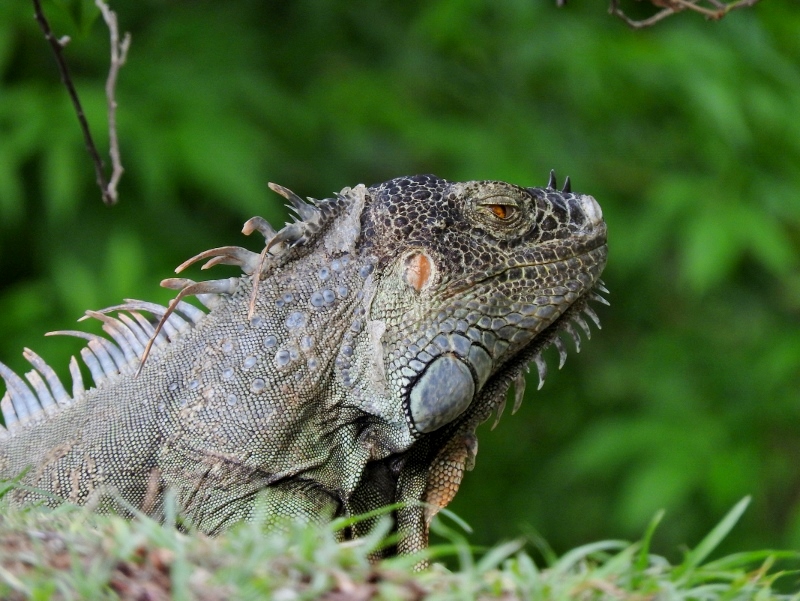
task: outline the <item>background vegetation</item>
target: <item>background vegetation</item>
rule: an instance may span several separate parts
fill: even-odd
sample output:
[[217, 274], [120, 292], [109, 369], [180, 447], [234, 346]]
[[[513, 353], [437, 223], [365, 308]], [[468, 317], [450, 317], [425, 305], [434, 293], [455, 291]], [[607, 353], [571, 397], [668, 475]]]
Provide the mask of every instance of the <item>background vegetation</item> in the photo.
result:
[[[324, 2], [121, 0], [112, 5], [134, 42], [117, 89], [124, 175], [119, 207], [103, 207], [74, 116], [27, 0], [0, 2], [0, 360], [23, 371], [22, 346], [33, 346], [65, 374], [69, 354], [78, 352], [80, 341], [40, 338], [45, 331], [64, 328], [84, 311], [133, 297], [166, 302], [171, 295], [156, 284], [186, 258], [209, 247], [240, 243], [259, 251], [258, 241], [240, 238], [241, 223], [257, 213], [280, 225], [286, 212], [265, 184], [274, 180], [304, 195], [322, 197], [349, 184], [378, 182], [401, 174], [432, 172], [452, 180], [499, 179], [542, 186], [551, 167], [601, 202], [610, 228], [610, 257], [606, 275], [613, 307], [600, 310], [604, 329], [539, 391], [533, 385], [519, 414], [505, 417], [495, 431], [481, 427], [479, 460], [451, 508], [475, 527], [470, 540], [479, 545], [538, 530], [558, 552], [594, 539], [637, 537], [658, 508], [667, 508], [669, 526], [656, 532], [652, 547], [663, 554], [699, 540], [737, 500], [750, 493], [754, 502], [727, 543], [730, 548], [800, 547], [800, 269], [800, 43], [800, 12], [789, 2], [768, 0], [712, 25], [691, 14], [673, 17], [651, 30], [632, 32], [606, 14], [604, 2], [572, 2], [562, 10], [545, 0], [460, 0]], [[43, 3], [57, 33], [73, 36], [66, 53], [98, 142], [105, 148], [104, 80], [108, 66], [108, 33], [89, 0], [53, 0]]]

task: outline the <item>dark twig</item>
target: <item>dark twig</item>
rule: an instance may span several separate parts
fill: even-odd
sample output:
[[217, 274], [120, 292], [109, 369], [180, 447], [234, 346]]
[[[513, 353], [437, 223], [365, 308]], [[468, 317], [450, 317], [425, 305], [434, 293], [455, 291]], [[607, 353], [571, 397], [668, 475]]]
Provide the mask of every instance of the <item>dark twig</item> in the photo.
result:
[[636, 21], [627, 16], [619, 6], [619, 0], [610, 0], [609, 12], [621, 19], [632, 28], [639, 29], [649, 27], [662, 20], [674, 14], [687, 10], [700, 13], [710, 20], [719, 20], [733, 10], [754, 6], [760, 0], [737, 0], [727, 3], [717, 0], [706, 0], [713, 8], [707, 8], [700, 3], [704, 0], [649, 0], [652, 4], [663, 9], [646, 19]]
[[105, 88], [108, 105], [109, 137], [110, 148], [109, 152], [112, 164], [112, 174], [106, 190], [108, 196], [112, 203], [117, 203], [117, 185], [124, 171], [121, 161], [116, 124], [116, 112], [117, 104], [115, 98], [115, 90], [117, 77], [120, 69], [125, 63], [131, 39], [130, 33], [126, 33], [120, 43], [116, 14], [102, 0], [95, 0], [96, 5], [100, 10], [110, 32], [111, 63]]
[[101, 190], [104, 202], [109, 206], [115, 203], [108, 194], [106, 181], [103, 169], [103, 164], [95, 145], [76, 90], [74, 86], [62, 50], [70, 38], [56, 39], [42, 10], [40, 0], [33, 0], [35, 12], [35, 17], [53, 51], [63, 83], [67, 89], [81, 128], [87, 150], [95, 166], [96, 178], [97, 183]]
[[116, 14], [101, 0], [95, 0], [110, 31], [111, 49], [111, 64], [105, 88], [108, 102], [108, 109], [110, 154], [112, 165], [112, 175], [109, 183], [104, 174], [104, 165], [95, 145], [88, 123], [70, 74], [68, 66], [63, 54], [63, 48], [70, 41], [66, 35], [62, 40], [55, 37], [45, 16], [39, 0], [33, 0], [36, 19], [53, 51], [62, 81], [66, 88], [71, 100], [83, 134], [86, 147], [95, 168], [97, 184], [101, 190], [103, 202], [110, 206], [117, 202], [117, 185], [124, 171], [121, 164], [118, 137], [116, 127], [116, 114], [115, 85], [120, 68], [124, 65], [130, 43], [130, 34], [126, 33], [120, 42]]

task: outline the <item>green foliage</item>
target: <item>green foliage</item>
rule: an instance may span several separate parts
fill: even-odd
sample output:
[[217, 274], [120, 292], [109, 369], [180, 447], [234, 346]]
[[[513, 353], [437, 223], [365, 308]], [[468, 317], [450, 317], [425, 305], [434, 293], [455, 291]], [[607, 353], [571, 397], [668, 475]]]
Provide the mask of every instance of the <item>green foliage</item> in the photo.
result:
[[452, 572], [438, 564], [423, 572], [413, 571], [419, 557], [399, 557], [372, 564], [370, 554], [382, 545], [384, 529], [356, 542], [337, 543], [343, 523], [335, 523], [322, 530], [294, 522], [266, 533], [258, 524], [243, 524], [213, 540], [195, 533], [180, 533], [171, 522], [162, 526], [143, 516], [131, 522], [115, 516], [97, 516], [81, 508], [63, 506], [55, 510], [22, 510], [3, 504], [0, 521], [0, 595], [4, 599], [108, 599], [120, 597], [124, 599], [316, 599], [328, 594], [333, 598], [362, 599], [526, 599], [532, 601], [604, 600], [754, 600], [761, 601], [798, 599], [779, 592], [793, 586], [800, 560], [798, 552], [760, 551], [728, 556], [709, 562], [706, 557], [732, 529], [748, 503], [744, 499], [679, 563], [673, 564], [649, 549], [655, 519], [642, 540], [633, 544], [610, 540], [582, 545], [538, 568], [519, 542], [504, 543], [480, 553], [478, 559], [463, 538], [438, 520], [439, 529], [447, 532], [450, 543], [429, 549], [428, 557], [459, 556], [462, 565]]
[[[558, 11], [551, 2], [471, 0], [299, 2], [115, 2], [122, 27], [133, 32], [133, 46], [118, 85], [119, 129], [125, 171], [118, 208], [103, 208], [75, 119], [47, 48], [25, 1], [0, 3], [0, 360], [22, 372], [21, 348], [32, 345], [65, 374], [68, 356], [80, 347], [79, 341], [39, 338], [45, 331], [64, 328], [84, 311], [134, 297], [164, 302], [170, 294], [155, 287], [182, 260], [209, 247], [243, 243], [259, 251], [258, 242], [237, 237], [242, 222], [257, 213], [279, 224], [286, 213], [265, 185], [271, 178], [303, 194], [323, 196], [346, 185], [378, 182], [403, 173], [430, 172], [455, 180], [493, 178], [540, 186], [551, 167], [600, 200], [611, 231], [607, 277], [613, 307], [599, 309], [604, 329], [537, 393], [532, 385], [520, 414], [505, 418], [495, 431], [480, 429], [481, 455], [453, 505], [476, 529], [469, 541], [480, 545], [536, 528], [560, 551], [614, 534], [630, 537], [661, 506], [673, 516], [672, 528], [654, 532], [652, 546], [669, 551], [709, 530], [719, 513], [747, 494], [754, 504], [727, 544], [734, 548], [800, 547], [800, 474], [796, 467], [800, 444], [800, 263], [800, 74], [800, 14], [787, 3], [765, 2], [712, 24], [681, 14], [648, 31], [630, 32], [595, 3], [574, 3]], [[44, 4], [58, 35], [72, 35], [66, 54], [100, 148], [106, 147], [104, 81], [108, 66], [108, 33], [88, 2], [57, 0]]]

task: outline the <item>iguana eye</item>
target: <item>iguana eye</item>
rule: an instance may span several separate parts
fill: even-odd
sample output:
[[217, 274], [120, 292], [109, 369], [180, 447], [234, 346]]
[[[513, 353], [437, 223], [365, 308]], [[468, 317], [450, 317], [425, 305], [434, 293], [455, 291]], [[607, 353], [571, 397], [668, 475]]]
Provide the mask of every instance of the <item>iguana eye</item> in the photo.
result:
[[488, 204], [490, 205], [485, 205], [496, 217], [502, 220], [506, 220], [512, 217], [516, 211], [516, 207], [511, 205], [497, 204]]
[[516, 216], [518, 208], [515, 204], [505, 203], [487, 203], [481, 205], [484, 210], [491, 213], [493, 217], [502, 221], [509, 221]]
[[[519, 235], [529, 224], [530, 219], [526, 219], [527, 209], [531, 201], [522, 193], [515, 195], [515, 190], [509, 190], [507, 194], [505, 189], [493, 189], [490, 185], [489, 190], [468, 199], [468, 209], [466, 213], [476, 226], [496, 237], [507, 238]], [[498, 184], [495, 188], [502, 188]]]

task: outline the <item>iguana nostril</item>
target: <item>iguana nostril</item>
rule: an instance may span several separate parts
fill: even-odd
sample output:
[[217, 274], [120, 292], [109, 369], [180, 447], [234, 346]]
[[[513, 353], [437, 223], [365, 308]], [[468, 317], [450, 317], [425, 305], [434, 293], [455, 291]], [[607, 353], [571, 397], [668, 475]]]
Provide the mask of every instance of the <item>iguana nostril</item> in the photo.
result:
[[599, 204], [597, 202], [592, 196], [586, 195], [581, 195], [579, 198], [582, 210], [589, 221], [593, 226], [602, 223], [603, 219], [602, 211]]
[[467, 409], [474, 397], [475, 385], [471, 371], [465, 363], [452, 355], [443, 355], [433, 361], [411, 390], [409, 401], [409, 409], [416, 429], [424, 433], [432, 432], [452, 421]]

